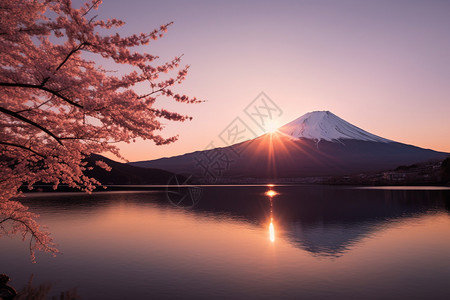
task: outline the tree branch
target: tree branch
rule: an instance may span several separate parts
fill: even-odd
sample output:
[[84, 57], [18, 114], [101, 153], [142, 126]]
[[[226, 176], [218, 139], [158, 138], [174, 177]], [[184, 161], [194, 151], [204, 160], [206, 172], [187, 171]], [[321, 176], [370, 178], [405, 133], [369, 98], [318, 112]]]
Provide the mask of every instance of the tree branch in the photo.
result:
[[72, 55], [82, 48], [85, 44], [85, 42], [82, 43], [77, 47], [71, 50], [66, 57], [58, 66], [55, 71], [55, 72], [59, 70], [67, 61], [70, 57]]
[[9, 110], [2, 107], [0, 107], [0, 112], [2, 112], [13, 117], [31, 125], [37, 128], [38, 128], [52, 137], [61, 145], [63, 145], [60, 139], [55, 135], [47, 129], [36, 123], [14, 112]]
[[42, 106], [46, 104], [52, 100], [53, 99], [53, 95], [51, 98], [44, 102], [34, 107], [29, 107], [31, 108], [21, 110], [16, 112], [17, 113], [19, 114], [25, 112], [31, 112], [33, 110], [38, 109]]
[[48, 158], [44, 155], [43, 155], [28, 147], [16, 144], [5, 142], [0, 141], [0, 144], [3, 145], [19, 148], [30, 151], [31, 152], [43, 158]]
[[[44, 243], [37, 235], [37, 231], [36, 231], [29, 226], [25, 221], [9, 216], [10, 217], [7, 217], [1, 221], [0, 220], [0, 224], [10, 220], [11, 221], [20, 223], [27, 229], [24, 231], [27, 231], [31, 233], [31, 238], [34, 238], [38, 243], [39, 244], [51, 252], [54, 252], [51, 248]], [[32, 251], [32, 246], [30, 241], [30, 251]]]
[[89, 5], [91, 6], [86, 10], [87, 11], [83, 13], [82, 16], [86, 16], [93, 8], [93, 7], [99, 3], [101, 1], [99, 0], [96, 1], [91, 4], [93, 5]]
[[11, 87], [12, 87], [33, 88], [42, 90], [50, 93], [54, 95], [68, 103], [79, 108], [83, 108], [83, 106], [71, 100], [57, 92], [46, 87], [42, 85], [26, 84], [20, 83], [16, 83], [0, 82], [0, 86]]

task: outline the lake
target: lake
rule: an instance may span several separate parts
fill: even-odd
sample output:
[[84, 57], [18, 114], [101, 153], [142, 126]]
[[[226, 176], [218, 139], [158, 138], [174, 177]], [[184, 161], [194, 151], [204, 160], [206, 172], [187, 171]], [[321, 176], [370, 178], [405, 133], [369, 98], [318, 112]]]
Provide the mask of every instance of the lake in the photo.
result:
[[221, 298], [356, 299], [450, 299], [450, 190], [435, 188], [360, 188], [317, 186], [218, 186], [175, 190], [147, 191], [101, 192], [90, 195], [73, 193], [31, 194], [22, 200], [32, 211], [41, 215], [38, 222], [47, 225], [62, 253], [54, 257], [46, 253], [37, 253], [37, 263], [31, 263], [26, 243], [18, 236], [0, 239], [0, 273], [7, 273], [12, 279], [10, 284], [19, 290], [24, 287], [33, 274], [33, 285], [52, 284], [51, 296], [75, 288], [82, 299]]

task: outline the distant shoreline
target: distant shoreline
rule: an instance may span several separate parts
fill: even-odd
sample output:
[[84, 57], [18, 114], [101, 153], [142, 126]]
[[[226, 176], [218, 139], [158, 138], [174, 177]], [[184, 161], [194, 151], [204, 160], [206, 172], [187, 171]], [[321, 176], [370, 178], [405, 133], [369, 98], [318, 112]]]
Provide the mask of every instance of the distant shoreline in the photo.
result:
[[[168, 188], [178, 187], [182, 188], [197, 187], [207, 188], [210, 187], [274, 187], [297, 186], [304, 186], [343, 187], [359, 189], [375, 189], [398, 190], [450, 190], [450, 185], [436, 184], [416, 184], [400, 185], [402, 184], [366, 185], [338, 184], [312, 183], [277, 183], [243, 183], [203, 184], [175, 185], [108, 185], [106, 189], [100, 187], [92, 192], [95, 194], [120, 192], [118, 193], [129, 192], [163, 192]], [[56, 194], [60, 193], [67, 194], [86, 194], [86, 192], [63, 186], [54, 191], [51, 185], [38, 185], [32, 190], [25, 189], [22, 191], [24, 196], [31, 195], [35, 195]]]

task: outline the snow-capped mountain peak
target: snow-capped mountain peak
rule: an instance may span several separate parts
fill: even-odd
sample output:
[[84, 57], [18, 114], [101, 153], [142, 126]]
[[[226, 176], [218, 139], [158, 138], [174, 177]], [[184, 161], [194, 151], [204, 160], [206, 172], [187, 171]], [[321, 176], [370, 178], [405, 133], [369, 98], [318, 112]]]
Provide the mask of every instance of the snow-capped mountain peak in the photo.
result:
[[388, 143], [393, 141], [374, 135], [351, 124], [328, 111], [312, 111], [279, 128], [278, 131], [293, 138], [305, 138], [320, 141], [320, 140], [333, 141], [348, 139]]

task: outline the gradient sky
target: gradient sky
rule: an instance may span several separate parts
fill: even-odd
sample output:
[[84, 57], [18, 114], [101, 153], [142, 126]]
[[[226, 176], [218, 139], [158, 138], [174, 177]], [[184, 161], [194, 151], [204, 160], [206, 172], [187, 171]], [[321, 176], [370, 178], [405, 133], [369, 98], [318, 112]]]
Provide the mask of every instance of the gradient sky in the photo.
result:
[[208, 101], [197, 105], [177, 103], [161, 98], [159, 106], [193, 116], [193, 120], [185, 123], [169, 122], [163, 134], [167, 136], [180, 134], [179, 142], [166, 146], [156, 146], [150, 141], [121, 146], [122, 152], [130, 161], [154, 159], [204, 149], [212, 141], [221, 146], [218, 135], [238, 116], [251, 125], [243, 110], [262, 90], [284, 111], [278, 121], [282, 125], [313, 110], [328, 110], [362, 129], [389, 139], [426, 148], [450, 152], [450, 1], [415, 1], [409, 0], [343, 1], [187, 1], [105, 0], [97, 13], [100, 18], [120, 18], [127, 23], [119, 32], [126, 33], [150, 31], [159, 25], [175, 21], [164, 38], [151, 43], [144, 51], [161, 56], [162, 62], [184, 53], [183, 63], [191, 65], [190, 73], [178, 90]]

